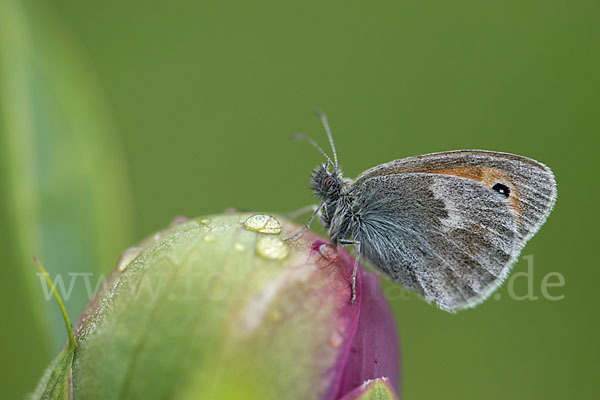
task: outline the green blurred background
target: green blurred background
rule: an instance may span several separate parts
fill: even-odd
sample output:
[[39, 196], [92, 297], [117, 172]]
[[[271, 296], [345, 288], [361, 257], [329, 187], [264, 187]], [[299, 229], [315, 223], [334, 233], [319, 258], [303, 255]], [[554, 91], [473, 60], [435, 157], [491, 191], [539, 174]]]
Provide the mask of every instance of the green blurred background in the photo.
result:
[[[30, 256], [39, 255], [51, 274], [68, 271], [107, 273], [122, 250], [167, 225], [175, 215], [197, 216], [220, 212], [229, 207], [285, 213], [314, 202], [306, 186], [308, 175], [322, 157], [305, 143], [292, 143], [290, 134], [305, 131], [326, 147], [324, 132], [312, 110], [319, 105], [328, 113], [344, 172], [350, 177], [373, 165], [411, 155], [462, 148], [480, 148], [521, 154], [543, 161], [556, 172], [559, 200], [547, 223], [522, 252], [534, 256], [532, 287], [536, 301], [511, 299], [505, 284], [497, 295], [475, 309], [450, 316], [387, 283], [402, 340], [404, 399], [466, 398], [513, 399], [585, 398], [597, 395], [599, 363], [597, 286], [600, 280], [597, 257], [591, 255], [597, 240], [597, 146], [600, 129], [600, 4], [597, 0], [557, 1], [360, 1], [246, 2], [53, 1], [0, 1], [0, 16], [0, 185], [0, 250], [2, 254], [0, 360], [1, 398], [20, 398], [31, 389], [65, 338], [56, 304], [44, 301]], [[558, 302], [542, 298], [542, 278], [552, 271], [564, 275], [565, 285], [548, 289]], [[86, 301], [80, 280], [66, 304], [74, 320]], [[529, 289], [525, 279], [516, 279], [515, 292], [523, 296]], [[521, 258], [513, 272], [527, 272], [527, 262]]]

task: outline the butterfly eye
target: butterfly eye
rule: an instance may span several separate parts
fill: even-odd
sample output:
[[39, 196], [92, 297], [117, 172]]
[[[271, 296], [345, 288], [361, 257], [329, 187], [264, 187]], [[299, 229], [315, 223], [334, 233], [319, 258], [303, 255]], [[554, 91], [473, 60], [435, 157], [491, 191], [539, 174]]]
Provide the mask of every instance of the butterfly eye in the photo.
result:
[[499, 183], [497, 183], [491, 188], [495, 191], [501, 194], [506, 198], [508, 198], [510, 194], [510, 190], [506, 185]]
[[325, 178], [322, 183], [322, 188], [324, 191], [328, 191], [330, 189], [334, 182], [334, 178], [331, 176], [329, 176]]

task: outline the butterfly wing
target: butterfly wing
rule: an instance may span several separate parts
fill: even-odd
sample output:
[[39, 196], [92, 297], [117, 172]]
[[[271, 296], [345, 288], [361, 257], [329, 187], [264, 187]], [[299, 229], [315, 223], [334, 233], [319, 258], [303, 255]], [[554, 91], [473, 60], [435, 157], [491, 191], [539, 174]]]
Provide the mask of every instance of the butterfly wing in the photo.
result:
[[513, 212], [521, 240], [526, 241], [536, 232], [546, 219], [556, 200], [556, 184], [552, 171], [543, 164], [532, 159], [512, 154], [479, 150], [459, 150], [447, 152], [435, 153], [402, 159], [379, 165], [364, 172], [355, 179], [354, 184], [359, 187], [364, 181], [374, 177], [406, 173], [424, 173], [455, 176], [473, 180], [478, 182], [489, 188], [493, 188], [498, 184], [506, 186], [509, 192], [508, 204]]
[[[554, 202], [556, 190], [553, 176], [547, 167], [527, 158], [499, 153], [475, 151], [463, 151], [429, 155], [396, 161], [376, 167], [362, 174], [352, 185], [360, 218], [353, 232], [355, 239], [361, 241], [361, 252], [365, 258], [396, 281], [420, 293], [429, 301], [434, 301], [444, 310], [453, 311], [474, 305], [488, 297], [503, 281], [527, 240], [542, 225]], [[508, 198], [506, 192], [493, 189], [498, 182], [508, 188]]]

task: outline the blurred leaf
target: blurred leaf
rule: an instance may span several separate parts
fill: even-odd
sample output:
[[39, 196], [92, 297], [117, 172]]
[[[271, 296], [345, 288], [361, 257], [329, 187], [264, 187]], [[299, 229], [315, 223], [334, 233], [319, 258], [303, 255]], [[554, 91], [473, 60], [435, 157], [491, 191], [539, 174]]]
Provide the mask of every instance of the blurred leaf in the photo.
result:
[[[100, 273], [110, 270], [120, 249], [126, 246], [130, 237], [130, 198], [123, 160], [101, 92], [79, 46], [41, 2], [1, 1], [0, 7], [0, 153], [5, 171], [3, 192], [12, 218], [4, 226], [12, 232], [13, 247], [18, 249], [19, 261], [13, 268], [19, 268], [29, 288], [32, 305], [41, 330], [52, 330], [46, 337], [53, 337], [53, 353], [64, 340], [64, 332], [54, 310], [44, 300], [42, 283], [31, 263], [31, 257], [35, 255], [43, 259], [60, 291], [70, 316], [77, 316], [89, 299], [88, 288], [94, 289]], [[84, 284], [86, 277], [90, 279], [88, 287]], [[65, 291], [61, 286], [57, 279], [62, 279]]]

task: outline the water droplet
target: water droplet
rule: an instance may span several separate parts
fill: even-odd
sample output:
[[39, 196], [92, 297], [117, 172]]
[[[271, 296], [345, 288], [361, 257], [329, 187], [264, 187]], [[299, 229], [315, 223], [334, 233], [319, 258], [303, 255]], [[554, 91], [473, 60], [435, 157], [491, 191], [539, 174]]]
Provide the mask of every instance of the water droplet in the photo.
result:
[[331, 262], [337, 262], [339, 257], [339, 255], [336, 247], [330, 244], [326, 243], [325, 244], [321, 244], [318, 249], [321, 255], [326, 259]]
[[224, 276], [221, 272], [217, 272], [219, 273], [210, 274], [207, 278], [204, 283], [204, 293], [206, 297], [210, 300], [217, 301], [223, 300], [229, 293], [229, 282], [226, 275]]
[[141, 252], [143, 248], [136, 247], [132, 247], [124, 251], [119, 257], [117, 261], [117, 267], [119, 271], [125, 270], [131, 263]]
[[247, 218], [244, 223], [245, 228], [249, 230], [267, 234], [277, 234], [281, 233], [282, 228], [278, 220], [271, 216], [266, 214], [256, 214]]
[[204, 236], [203, 236], [202, 240], [207, 243], [215, 242], [216, 240], [216, 236], [212, 234], [208, 234]]
[[239, 243], [235, 243], [233, 247], [234, 250], [238, 252], [241, 252], [245, 250], [246, 248], [243, 244]]
[[185, 222], [188, 221], [188, 218], [184, 216], [176, 216], [171, 222], [171, 226], [175, 226]]
[[343, 343], [344, 342], [344, 338], [340, 332], [336, 330], [331, 335], [329, 339], [329, 342], [331, 346], [335, 348], [339, 348]]
[[283, 260], [288, 256], [289, 252], [289, 248], [285, 242], [276, 237], [270, 236], [264, 236], [260, 237], [256, 244], [256, 252], [262, 257], [267, 259], [276, 260]]
[[268, 315], [269, 320], [273, 322], [277, 322], [277, 321], [281, 320], [282, 316], [280, 311], [276, 310], [271, 310]]
[[500, 293], [496, 293], [493, 295], [493, 299], [498, 301], [499, 300], [500, 300], [502, 296], [501, 295]]
[[198, 222], [200, 225], [208, 226], [210, 224], [210, 220], [208, 219], [202, 219], [198, 220]]

